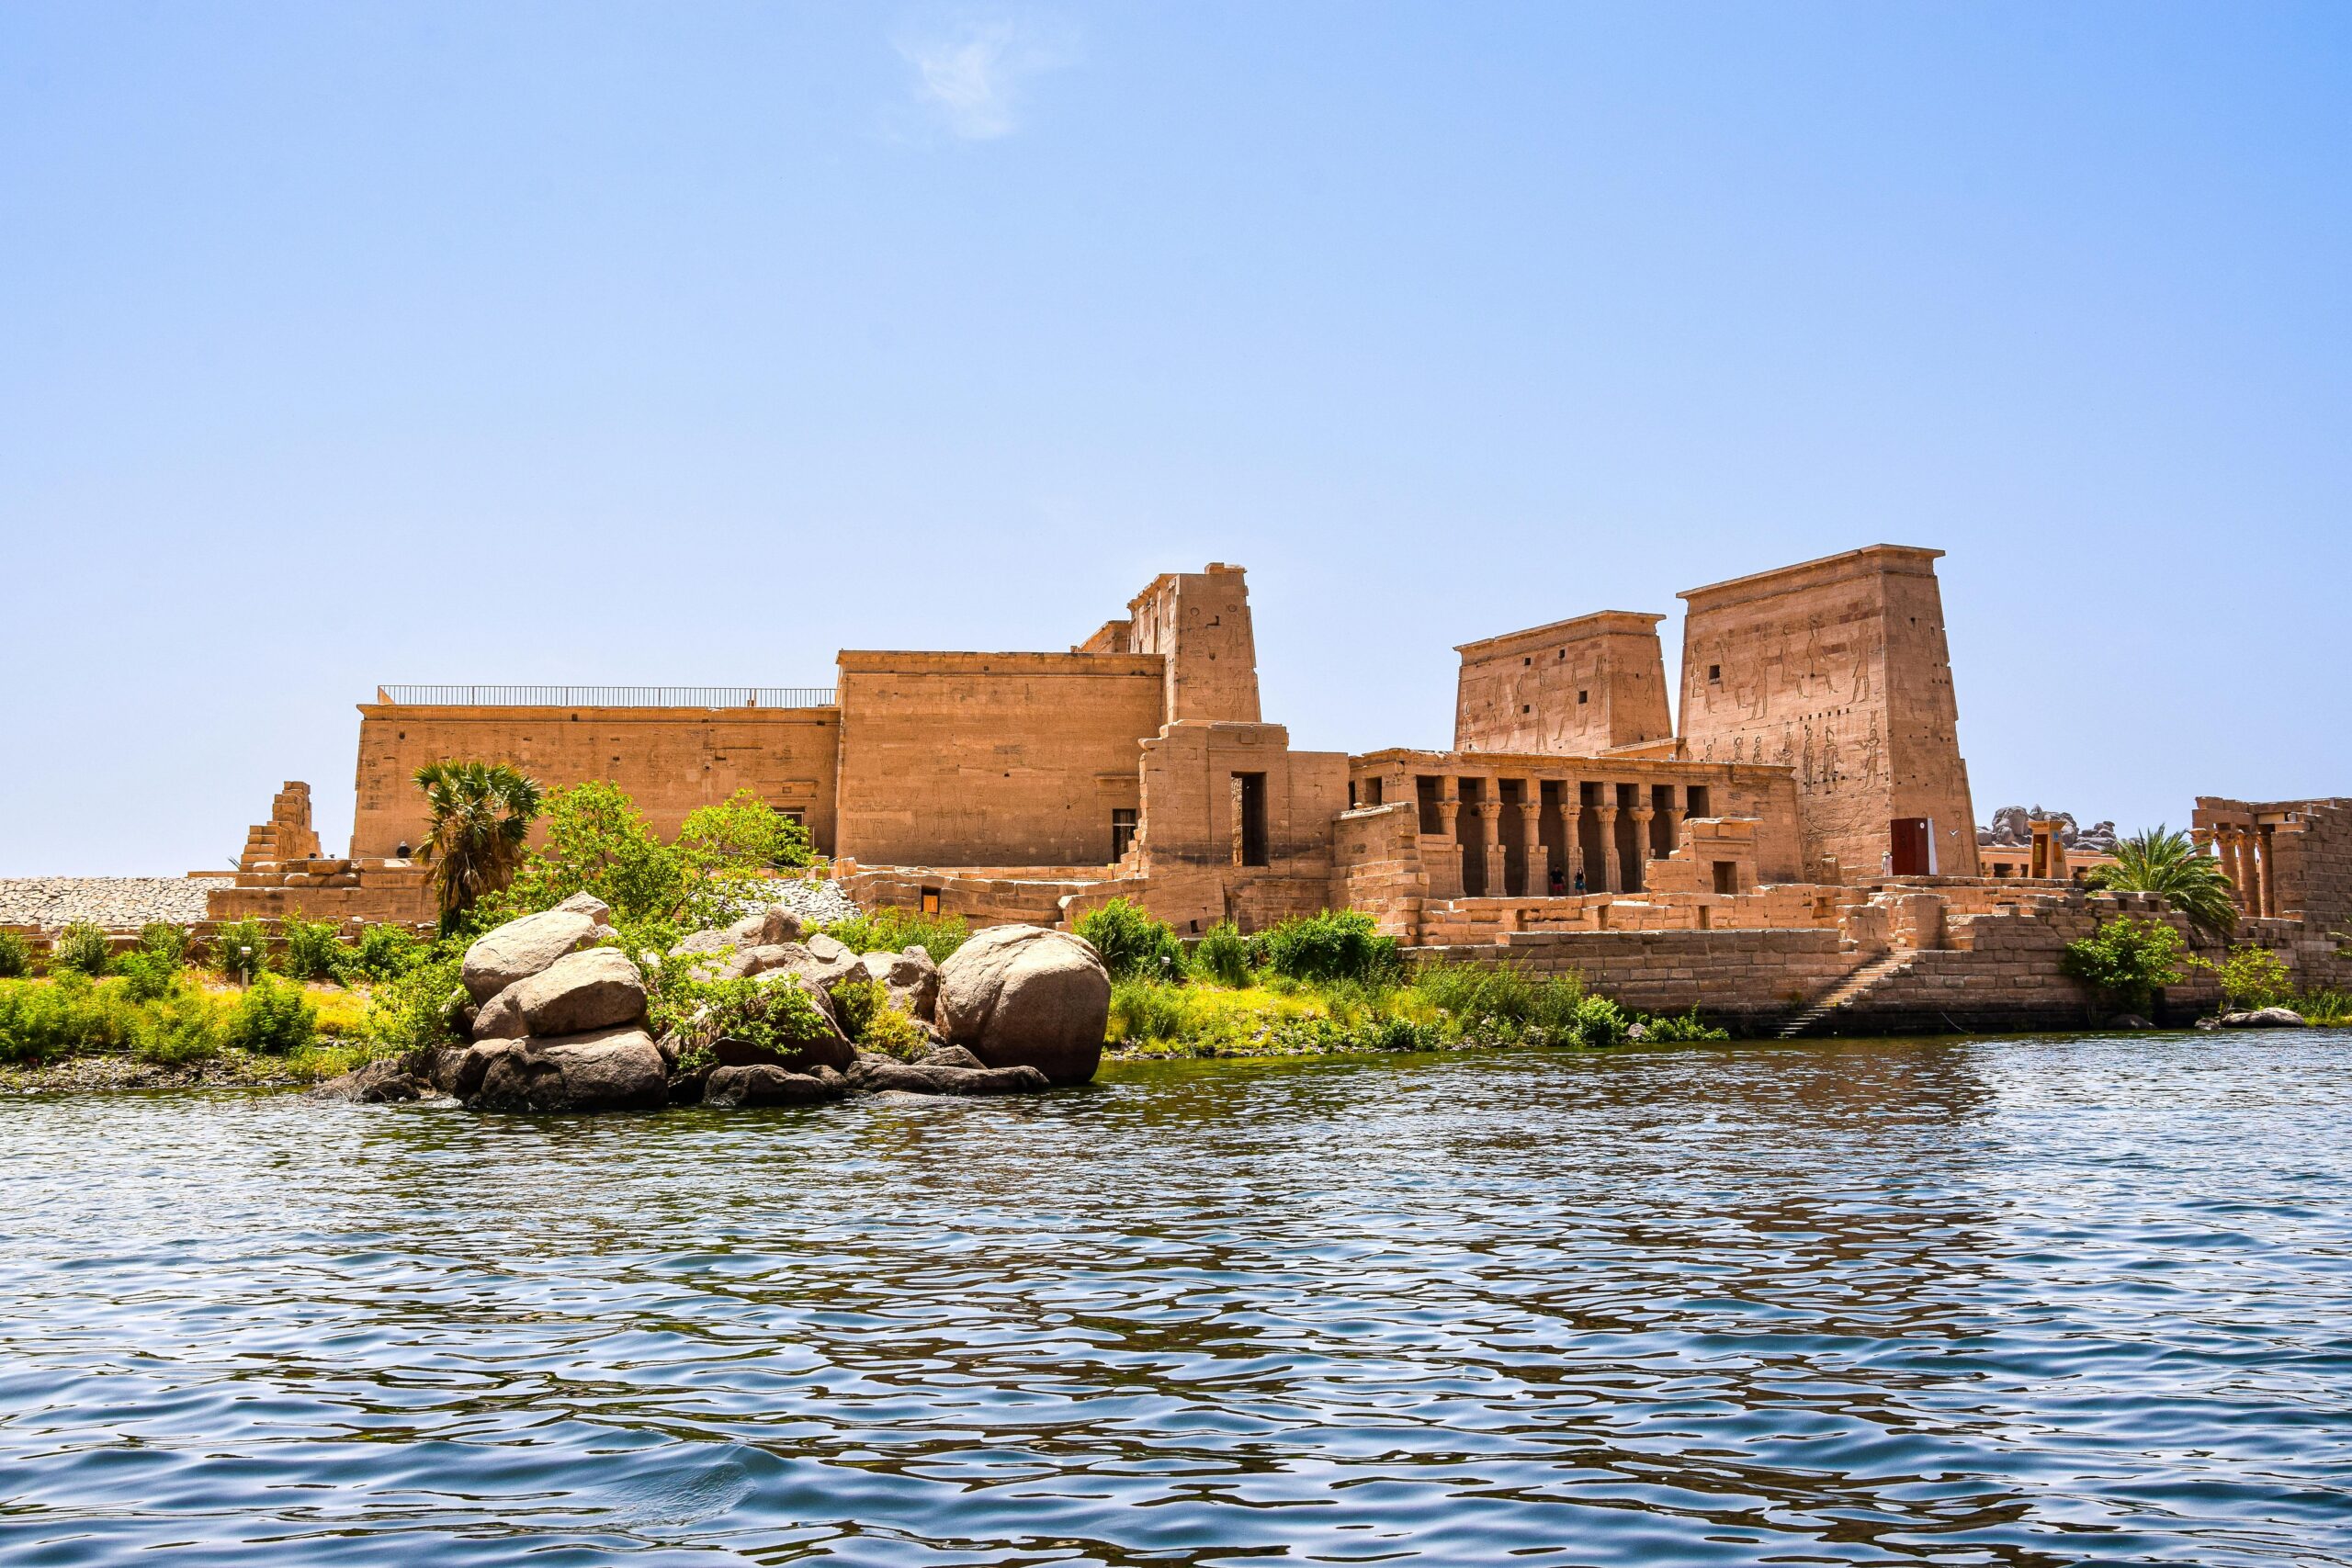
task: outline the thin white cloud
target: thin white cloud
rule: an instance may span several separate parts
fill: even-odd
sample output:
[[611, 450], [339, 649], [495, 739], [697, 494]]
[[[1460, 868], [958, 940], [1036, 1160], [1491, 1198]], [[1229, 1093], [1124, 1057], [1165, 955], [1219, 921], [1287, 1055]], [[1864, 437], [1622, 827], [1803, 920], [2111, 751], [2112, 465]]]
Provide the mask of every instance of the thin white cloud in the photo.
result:
[[916, 98], [950, 134], [965, 140], [982, 141], [1004, 137], [1018, 128], [1025, 79], [1070, 63], [1075, 55], [1067, 39], [1048, 37], [1035, 27], [1001, 17], [907, 30], [898, 40], [898, 50], [914, 71]]

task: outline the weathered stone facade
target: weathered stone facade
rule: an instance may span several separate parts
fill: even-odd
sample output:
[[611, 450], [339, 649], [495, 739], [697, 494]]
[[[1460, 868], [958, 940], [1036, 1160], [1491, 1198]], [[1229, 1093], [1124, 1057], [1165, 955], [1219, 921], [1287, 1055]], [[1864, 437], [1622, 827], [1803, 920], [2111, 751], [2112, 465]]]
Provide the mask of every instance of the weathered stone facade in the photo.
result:
[[[1695, 1007], [1757, 1028], [2079, 1022], [2097, 1001], [2055, 970], [2064, 944], [2142, 902], [2073, 887], [2084, 858], [2057, 820], [2028, 819], [1992, 852], [2003, 875], [1982, 875], [1932, 550], [1881, 545], [1687, 592], [1679, 732], [1668, 716], [1656, 615], [1607, 611], [1462, 645], [1453, 750], [1306, 752], [1261, 716], [1245, 573], [1227, 564], [1157, 578], [1114, 620], [1066, 653], [842, 652], [834, 689], [720, 694], [383, 692], [363, 710], [354, 858], [328, 862], [308, 840], [307, 794], [289, 784], [217, 912], [358, 914], [384, 901], [428, 917], [414, 768], [450, 757], [514, 762], [549, 787], [608, 777], [627, 787], [659, 830], [742, 786], [806, 821], [840, 888], [863, 903], [913, 906], [989, 923], [1067, 924], [1114, 897], [1129, 897], [1186, 933], [1228, 919], [1248, 930], [1331, 906], [1362, 909], [1411, 947], [1468, 958], [1577, 970], [1626, 1004], [1659, 1012]], [[2352, 925], [2352, 801], [2202, 802], [2197, 829], [2241, 887], [2248, 939], [2277, 949], [2308, 984], [2346, 979], [2329, 932]]]
[[1768, 764], [1788, 769], [1796, 782], [1802, 829], [1814, 853], [1835, 865], [1815, 871], [1822, 880], [1878, 874], [1975, 875], [1975, 819], [1957, 738], [1957, 709], [1934, 561], [1942, 552], [1882, 545], [1687, 592], [1680, 728], [1687, 754], [1697, 760]]

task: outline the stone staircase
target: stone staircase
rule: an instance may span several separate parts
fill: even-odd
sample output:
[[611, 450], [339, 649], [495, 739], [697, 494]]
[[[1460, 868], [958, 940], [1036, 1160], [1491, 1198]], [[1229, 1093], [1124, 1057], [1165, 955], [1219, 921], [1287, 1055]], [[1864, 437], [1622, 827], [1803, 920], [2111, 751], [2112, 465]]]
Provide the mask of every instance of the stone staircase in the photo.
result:
[[1802, 1010], [1779, 1031], [1777, 1038], [1786, 1040], [1797, 1039], [1820, 1029], [1832, 1016], [1885, 981], [1907, 970], [1917, 955], [1910, 952], [1894, 952], [1862, 965], [1840, 982], [1817, 1001]]

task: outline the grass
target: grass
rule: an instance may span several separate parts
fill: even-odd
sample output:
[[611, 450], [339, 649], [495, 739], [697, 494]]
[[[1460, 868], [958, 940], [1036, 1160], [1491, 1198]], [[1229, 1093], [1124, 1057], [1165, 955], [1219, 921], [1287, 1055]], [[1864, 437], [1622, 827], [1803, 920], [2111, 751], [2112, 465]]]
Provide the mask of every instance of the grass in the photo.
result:
[[1136, 978], [1114, 981], [1106, 1043], [1114, 1055], [1129, 1058], [1264, 1056], [1325, 1053], [1422, 1051], [1476, 1045], [1607, 1046], [1645, 1036], [1664, 1040], [1713, 1040], [1726, 1037], [1694, 1018], [1660, 1021], [1623, 1012], [1609, 1000], [1587, 992], [1577, 976], [1538, 977], [1517, 969], [1430, 964], [1404, 982], [1380, 978], [1318, 981], [1289, 979], [1259, 971], [1253, 984], [1239, 987]]
[[[269, 1076], [301, 1078], [333, 1076], [384, 1049], [364, 1038], [368, 999], [363, 994], [331, 986], [295, 987], [290, 981], [265, 981], [267, 996], [180, 971], [158, 988], [141, 989], [135, 976], [92, 979], [72, 972], [43, 978], [0, 981], [0, 1065], [28, 1072], [84, 1057], [129, 1058], [157, 1068], [193, 1068], [205, 1064], [267, 1061]], [[275, 1049], [240, 1050], [238, 1040], [260, 1041]], [[272, 1027], [255, 1028], [256, 1011], [270, 1012]]]

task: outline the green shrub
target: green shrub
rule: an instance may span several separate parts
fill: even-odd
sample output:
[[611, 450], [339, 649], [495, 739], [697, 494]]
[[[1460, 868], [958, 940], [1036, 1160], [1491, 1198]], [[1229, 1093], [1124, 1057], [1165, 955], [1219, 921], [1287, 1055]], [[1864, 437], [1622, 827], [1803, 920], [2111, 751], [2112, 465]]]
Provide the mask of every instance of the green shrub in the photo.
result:
[[943, 963], [970, 936], [967, 922], [960, 916], [926, 915], [919, 911], [885, 907], [825, 925], [821, 931], [856, 953], [901, 952], [910, 945], [922, 945], [934, 963]]
[[664, 963], [655, 973], [649, 989], [649, 1017], [656, 1035], [676, 1034], [684, 1052], [725, 1038], [789, 1055], [802, 1045], [829, 1037], [833, 1029], [812, 998], [795, 983], [755, 979], [702, 979], [693, 975], [691, 963]]
[[134, 1002], [144, 1003], [155, 1001], [172, 990], [179, 970], [163, 955], [141, 948], [126, 954], [117, 962], [117, 967], [124, 978], [126, 996]]
[[1152, 978], [1130, 977], [1114, 981], [1109, 1032], [1114, 1041], [1173, 1041], [1185, 1036], [1190, 1017], [1182, 987]]
[[610, 907], [616, 923], [679, 919], [700, 882], [675, 851], [661, 842], [627, 793], [609, 781], [592, 780], [547, 795], [547, 838], [544, 847], [528, 860], [509, 888], [507, 917], [548, 908], [575, 893], [587, 891]]
[[221, 1032], [222, 1043], [232, 1048], [259, 1055], [280, 1055], [311, 1045], [316, 1034], [317, 1010], [298, 986], [261, 972], [230, 1010]]
[[1512, 964], [1436, 964], [1425, 965], [1414, 975], [1410, 988], [1427, 1004], [1446, 1017], [1453, 1036], [1521, 1041], [1535, 1044], [1569, 1045], [1581, 1042], [1588, 997], [1578, 974], [1536, 976]]
[[254, 917], [220, 925], [208, 944], [210, 966], [225, 979], [234, 982], [249, 982], [271, 967], [269, 936], [264, 922]]
[[1251, 982], [1251, 944], [1230, 920], [1214, 924], [1195, 945], [1192, 955], [1193, 974], [1213, 983], [1234, 988], [1243, 987]]
[[133, 1042], [140, 1009], [116, 987], [96, 986], [80, 971], [66, 970], [51, 982], [22, 980], [0, 983], [0, 1061], [38, 1062], [84, 1052], [122, 1049]]
[[1680, 1017], [1645, 1017], [1635, 1027], [1641, 1031], [1641, 1038], [1649, 1043], [1690, 1043], [1724, 1041], [1731, 1038], [1728, 1031], [1708, 1025], [1702, 1021], [1695, 1009]]
[[2352, 994], [2334, 989], [2322, 989], [2304, 993], [2295, 1000], [2294, 1006], [2309, 1023], [2324, 1027], [2341, 1027], [2352, 1025]]
[[690, 869], [710, 875], [742, 874], [762, 875], [772, 871], [807, 866], [811, 859], [811, 839], [806, 828], [769, 806], [748, 787], [737, 790], [726, 802], [697, 808], [684, 818], [673, 845]]
[[285, 949], [279, 964], [283, 973], [297, 981], [334, 978], [343, 954], [337, 926], [332, 922], [305, 919], [298, 905], [279, 923], [279, 934]]
[[916, 1059], [933, 1045], [932, 1039], [910, 1015], [891, 1002], [888, 987], [878, 980], [845, 981], [832, 987], [831, 994], [840, 1012], [844, 1031], [861, 1049], [903, 1060]]
[[1316, 916], [1283, 921], [1258, 940], [1267, 967], [1284, 977], [1306, 983], [1343, 979], [1372, 980], [1401, 974], [1401, 959], [1396, 939], [1378, 935], [1372, 916], [1357, 911], [1326, 911]]
[[2092, 936], [2067, 945], [2061, 958], [2061, 972], [2101, 989], [2120, 1010], [2140, 1014], [2150, 1010], [2155, 989], [2180, 983], [2185, 976], [2182, 963], [2188, 947], [2180, 933], [2165, 921], [2124, 917], [2103, 924]]
[[345, 984], [380, 983], [395, 979], [431, 959], [431, 948], [410, 929], [394, 923], [366, 926], [356, 942], [339, 953], [337, 976]]
[[2231, 1010], [2256, 1010], [2287, 1003], [2295, 995], [2288, 966], [2267, 949], [2245, 944], [2232, 948], [2220, 963], [2191, 957], [2188, 964], [2212, 971], [2220, 981], [2226, 1007]]
[[30, 944], [22, 934], [12, 931], [0, 931], [0, 979], [22, 977], [32, 972], [33, 955]]
[[139, 935], [138, 951], [163, 960], [174, 970], [183, 967], [187, 960], [191, 936], [187, 927], [167, 921], [153, 921], [142, 926]]
[[51, 967], [53, 971], [69, 971], [90, 976], [104, 976], [111, 967], [111, 948], [107, 933], [94, 923], [78, 920], [66, 924], [54, 940], [51, 951]]
[[1125, 897], [1115, 897], [1077, 920], [1074, 932], [1096, 949], [1114, 980], [1141, 977], [1181, 978], [1184, 970], [1183, 951], [1172, 930]]
[[1629, 1037], [1632, 1022], [1613, 1000], [1596, 995], [1586, 995], [1579, 999], [1575, 1010], [1575, 1036], [1578, 1043], [1594, 1048], [1623, 1044]]
[[217, 1005], [184, 982], [174, 982], [153, 1005], [142, 1010], [132, 1042], [133, 1054], [142, 1060], [163, 1066], [176, 1066], [215, 1055], [220, 1047], [222, 1031]]
[[468, 998], [461, 982], [463, 942], [452, 938], [446, 945], [422, 951], [410, 966], [377, 985], [369, 996], [364, 1031], [368, 1039], [391, 1049], [408, 1051], [462, 1043], [457, 1012]]

